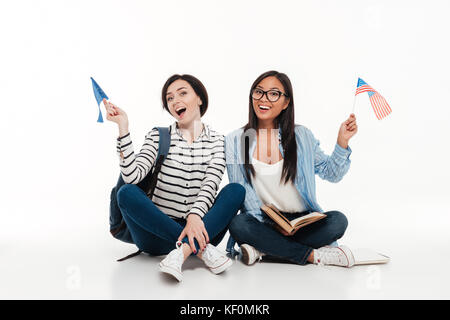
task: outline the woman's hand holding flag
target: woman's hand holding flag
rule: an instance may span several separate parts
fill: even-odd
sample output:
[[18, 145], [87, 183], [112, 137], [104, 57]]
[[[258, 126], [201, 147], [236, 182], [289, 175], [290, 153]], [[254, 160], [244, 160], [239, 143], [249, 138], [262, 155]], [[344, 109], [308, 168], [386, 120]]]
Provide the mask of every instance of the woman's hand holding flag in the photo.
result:
[[358, 127], [356, 121], [356, 119], [355, 114], [352, 113], [347, 120], [342, 123], [339, 130], [337, 142], [342, 148], [346, 149], [348, 146], [348, 141], [357, 133]]

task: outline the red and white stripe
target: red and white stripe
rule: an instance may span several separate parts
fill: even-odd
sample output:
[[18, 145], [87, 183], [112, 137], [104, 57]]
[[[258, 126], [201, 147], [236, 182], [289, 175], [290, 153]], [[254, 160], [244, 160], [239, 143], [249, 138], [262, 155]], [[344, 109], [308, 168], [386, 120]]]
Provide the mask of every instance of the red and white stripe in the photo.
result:
[[371, 96], [370, 97], [370, 101], [377, 118], [380, 120], [389, 115], [392, 111], [389, 105], [385, 99], [377, 92], [376, 92]]
[[359, 87], [357, 87], [356, 91], [355, 96], [359, 94], [364, 92], [368, 92], [373, 91], [371, 92], [376, 92], [371, 86], [367, 85], [363, 85]]

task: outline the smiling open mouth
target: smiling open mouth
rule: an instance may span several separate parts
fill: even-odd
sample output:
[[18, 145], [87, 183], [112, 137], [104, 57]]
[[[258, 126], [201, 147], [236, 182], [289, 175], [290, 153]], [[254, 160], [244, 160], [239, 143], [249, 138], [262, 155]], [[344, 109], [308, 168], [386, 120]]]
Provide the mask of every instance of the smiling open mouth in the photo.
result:
[[176, 110], [177, 115], [180, 116], [186, 111], [186, 108], [184, 107], [181, 108]]
[[270, 107], [269, 106], [259, 105], [259, 109], [265, 111], [270, 110]]

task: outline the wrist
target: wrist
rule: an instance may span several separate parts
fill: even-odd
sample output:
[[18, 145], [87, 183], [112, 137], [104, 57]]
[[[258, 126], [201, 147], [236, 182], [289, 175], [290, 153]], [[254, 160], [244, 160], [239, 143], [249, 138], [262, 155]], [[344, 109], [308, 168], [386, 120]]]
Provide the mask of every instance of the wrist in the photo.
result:
[[202, 218], [199, 214], [192, 212], [190, 213], [188, 213], [187, 217], [186, 215], [186, 220], [196, 220], [194, 219], [202, 220]]
[[338, 139], [337, 141], [338, 145], [344, 149], [347, 149], [348, 147], [348, 140], [342, 139]]
[[119, 137], [122, 137], [129, 133], [128, 125], [119, 125]]

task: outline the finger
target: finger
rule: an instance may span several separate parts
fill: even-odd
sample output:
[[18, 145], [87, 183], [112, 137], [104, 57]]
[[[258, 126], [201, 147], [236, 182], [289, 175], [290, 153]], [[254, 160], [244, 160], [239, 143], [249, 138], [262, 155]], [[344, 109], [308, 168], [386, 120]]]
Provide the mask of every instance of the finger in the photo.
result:
[[346, 125], [347, 129], [352, 128], [350, 127], [356, 126], [356, 123], [354, 122], [352, 122]]
[[109, 103], [104, 97], [103, 102], [104, 105], [106, 110], [109, 111]]
[[109, 108], [106, 109], [106, 110], [109, 116], [113, 117], [115, 115], [114, 112], [115, 111], [113, 111]]
[[120, 108], [113, 104], [112, 103], [112, 107], [116, 115], [118, 115], [121, 110]]
[[356, 117], [354, 113], [350, 114], [350, 115], [347, 120], [347, 121], [351, 122], [349, 121], [352, 121], [356, 120]]
[[204, 227], [202, 231], [202, 232], [205, 237], [206, 243], [208, 244], [210, 240], [209, 241], [209, 237], [208, 233]]
[[207, 241], [205, 236], [203, 232], [200, 232], [200, 236], [202, 240], [203, 251], [205, 248], [206, 250], [206, 247]]
[[198, 253], [197, 252], [197, 250], [195, 246], [193, 237], [191, 236], [188, 237], [189, 241], [189, 244], [191, 249], [194, 254]]
[[205, 238], [201, 232], [197, 233], [195, 237], [197, 241], [198, 242], [200, 247], [200, 251], [203, 251], [205, 249], [206, 245]]
[[352, 127], [347, 130], [350, 132], [354, 132], [356, 129], [356, 127]]
[[112, 116], [116, 115], [116, 113], [112, 107], [112, 104], [106, 100], [104, 98], [104, 103], [106, 111]]
[[348, 122], [351, 123], [356, 122], [356, 118], [348, 118]]

